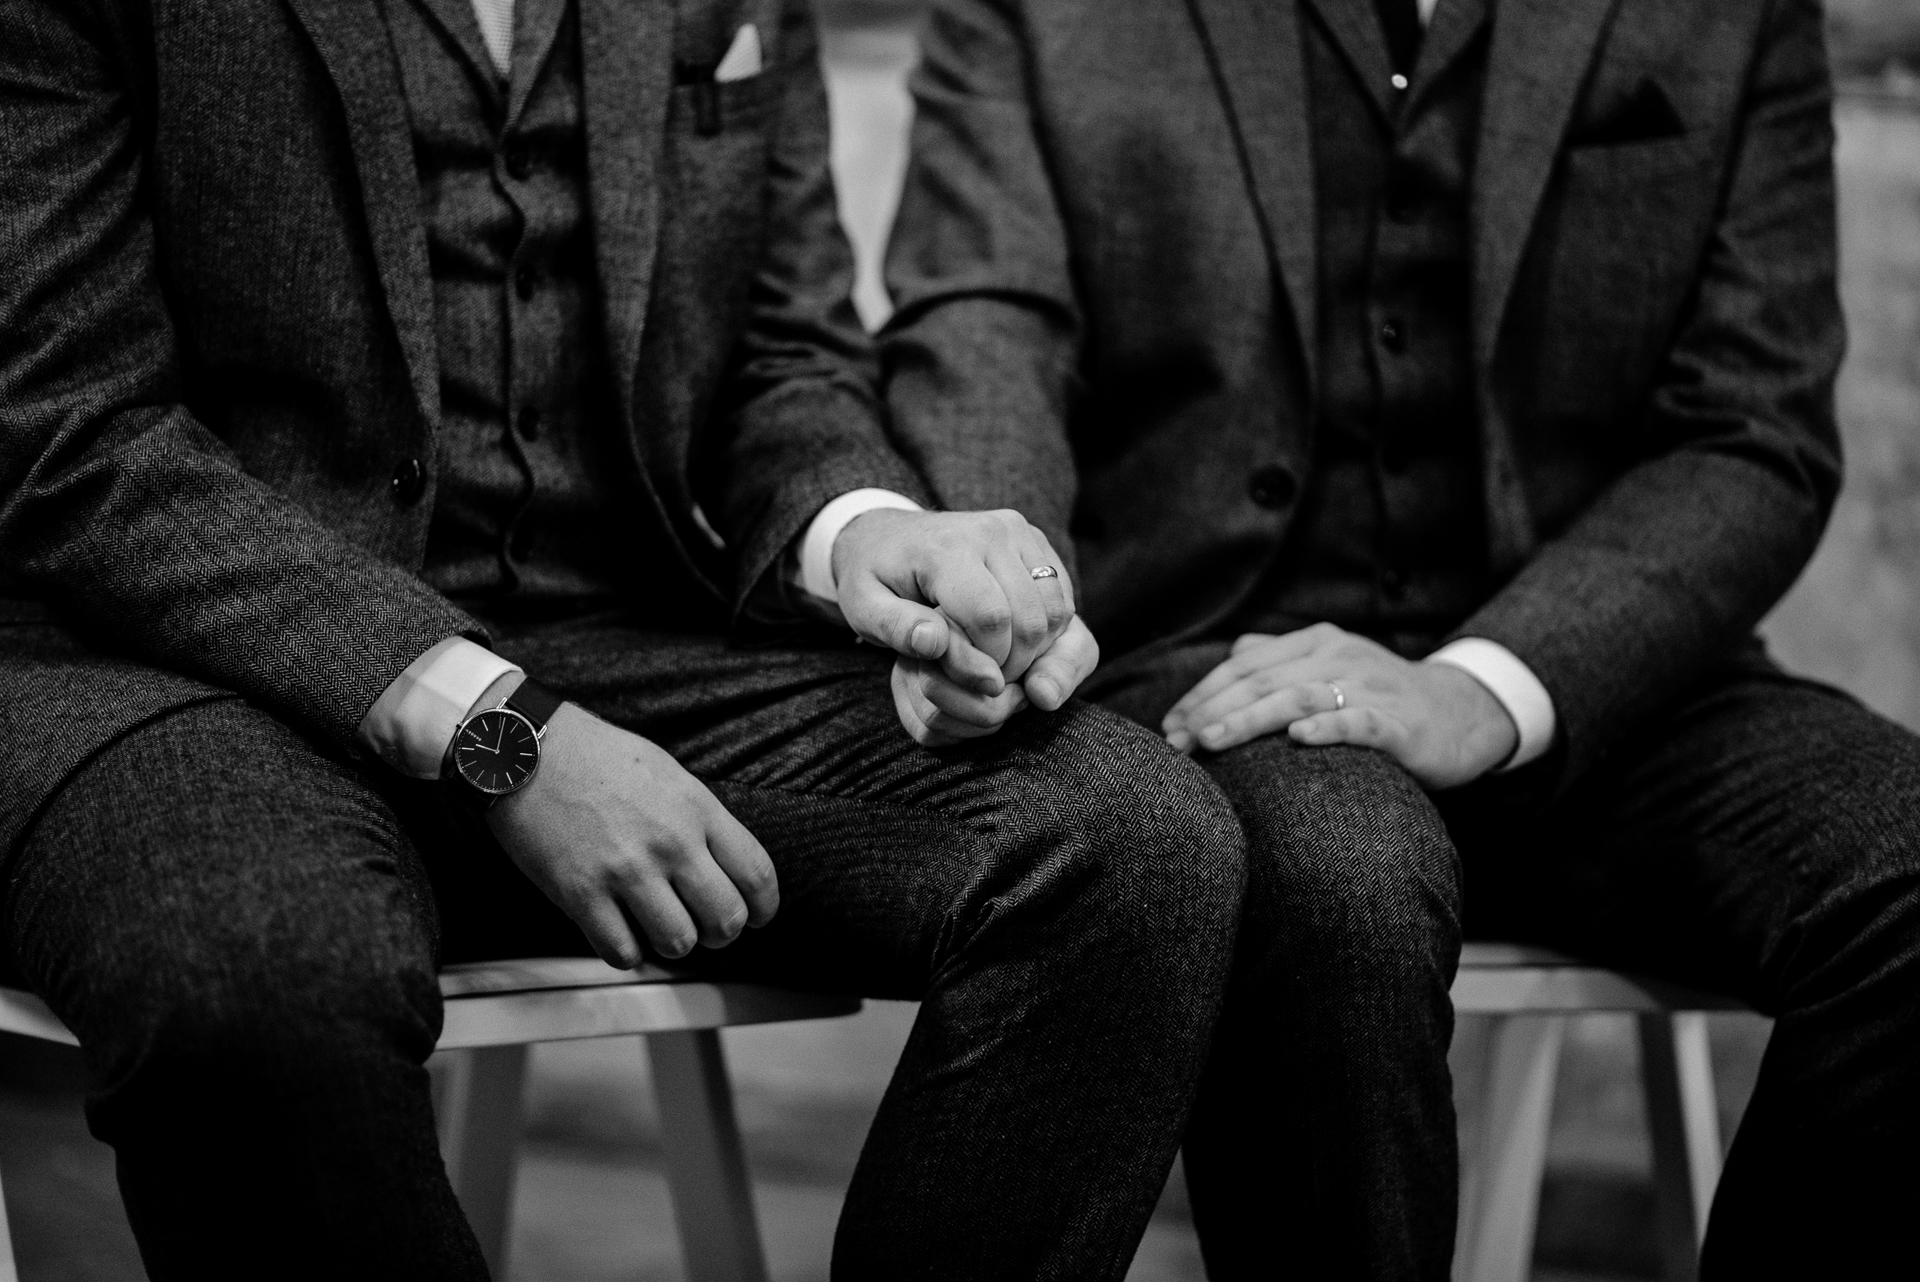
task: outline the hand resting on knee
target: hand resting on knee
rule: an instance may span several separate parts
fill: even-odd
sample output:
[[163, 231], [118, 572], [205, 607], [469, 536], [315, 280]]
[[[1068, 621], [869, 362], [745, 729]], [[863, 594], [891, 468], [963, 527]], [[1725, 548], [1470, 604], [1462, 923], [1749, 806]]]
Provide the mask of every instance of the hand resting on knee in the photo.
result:
[[636, 926], [653, 952], [670, 959], [684, 956], [698, 943], [723, 948], [746, 927], [764, 925], [780, 904], [775, 868], [761, 844], [702, 783], [659, 747], [568, 702], [549, 721], [539, 772], [527, 786], [491, 807], [485, 820], [516, 865], [579, 925], [602, 960], [625, 969], [640, 964], [643, 954]]

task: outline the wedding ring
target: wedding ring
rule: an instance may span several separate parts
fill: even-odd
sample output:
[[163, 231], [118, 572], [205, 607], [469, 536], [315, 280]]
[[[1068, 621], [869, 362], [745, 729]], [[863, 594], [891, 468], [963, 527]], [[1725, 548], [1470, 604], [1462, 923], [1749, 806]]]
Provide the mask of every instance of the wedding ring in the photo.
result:
[[1346, 699], [1343, 691], [1337, 683], [1328, 681], [1329, 686], [1333, 693], [1335, 702], [1334, 711], [1343, 710], [1346, 705]]
[[1042, 565], [1031, 568], [1030, 573], [1032, 579], [1039, 580], [1058, 577], [1058, 571], [1054, 566]]

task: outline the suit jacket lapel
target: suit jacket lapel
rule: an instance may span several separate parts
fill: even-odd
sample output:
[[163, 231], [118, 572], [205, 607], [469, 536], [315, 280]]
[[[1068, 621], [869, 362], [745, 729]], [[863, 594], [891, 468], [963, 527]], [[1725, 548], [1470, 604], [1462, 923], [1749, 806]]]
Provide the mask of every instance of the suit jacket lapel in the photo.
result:
[[287, 0], [332, 78], [342, 100], [372, 247], [387, 308], [395, 325], [417, 402], [428, 424], [437, 424], [439, 415], [437, 344], [425, 235], [419, 214], [418, 181], [400, 71], [386, 24], [377, 6], [358, 0]]
[[1397, 94], [1391, 84], [1393, 68], [1381, 22], [1369, 0], [1309, 0], [1339, 47], [1351, 63], [1369, 99], [1385, 119], [1391, 119], [1397, 108]]
[[1614, 0], [1502, 0], [1496, 8], [1472, 185], [1474, 353], [1482, 370], [1490, 367], [1508, 298], [1563, 135]]
[[1534, 530], [1510, 429], [1492, 392], [1493, 361], [1506, 307], [1575, 102], [1615, 0], [1501, 0], [1495, 9], [1472, 187], [1473, 339], [1490, 560], [1497, 573], [1515, 570], [1532, 553]]
[[664, 0], [579, 0], [591, 206], [611, 371], [623, 413], [631, 422], [638, 355], [645, 321], [660, 223], [659, 167], [672, 80], [673, 6]]
[[1317, 387], [1317, 251], [1314, 184], [1310, 145], [1306, 78], [1297, 5], [1289, 0], [1187, 0], [1194, 19], [1206, 44], [1232, 119], [1271, 258], [1282, 280], [1301, 342], [1311, 390]]

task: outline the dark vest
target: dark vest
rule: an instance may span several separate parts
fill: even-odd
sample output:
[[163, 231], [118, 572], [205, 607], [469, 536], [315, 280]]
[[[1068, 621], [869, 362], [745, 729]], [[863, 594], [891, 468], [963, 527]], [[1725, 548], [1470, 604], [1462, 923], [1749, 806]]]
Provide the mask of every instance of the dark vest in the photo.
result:
[[[1401, 94], [1393, 115], [1384, 115], [1312, 5], [1301, 5], [1316, 190], [1320, 391], [1316, 412], [1314, 464], [1287, 541], [1233, 630], [1284, 631], [1314, 621], [1328, 620], [1414, 656], [1429, 650], [1483, 600], [1490, 590], [1474, 410], [1470, 323], [1469, 183], [1486, 59], [1488, 24], [1442, 68], [1416, 63], [1412, 92]], [[1368, 0], [1337, 0], [1361, 9], [1375, 22]]]
[[468, 0], [387, 0], [386, 12], [404, 77], [435, 297], [442, 406], [438, 445], [440, 479], [422, 573], [436, 588], [475, 607], [493, 609], [583, 604], [632, 590], [632, 526], [616, 520], [639, 501], [632, 462], [619, 447], [614, 396], [606, 368], [587, 199], [585, 129], [576, 9], [570, 0], [518, 0], [510, 81], [502, 83], [487, 56]]

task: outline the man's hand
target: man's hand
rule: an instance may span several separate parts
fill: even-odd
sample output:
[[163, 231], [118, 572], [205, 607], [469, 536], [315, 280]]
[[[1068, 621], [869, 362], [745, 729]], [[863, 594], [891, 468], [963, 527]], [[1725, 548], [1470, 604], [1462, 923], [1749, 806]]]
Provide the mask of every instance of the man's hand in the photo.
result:
[[487, 823], [516, 865], [580, 926], [600, 958], [620, 968], [636, 967], [644, 957], [633, 927], [637, 925], [654, 953], [668, 959], [685, 956], [697, 942], [717, 949], [731, 942], [745, 926], [762, 926], [775, 915], [779, 901], [776, 873], [763, 847], [700, 782], [657, 745], [564, 703], [548, 723], [539, 771], [528, 787], [503, 799], [487, 812]]
[[[856, 634], [912, 660], [936, 664], [957, 687], [988, 699], [999, 698], [1063, 633], [1075, 616], [1072, 587], [1062, 562], [1043, 533], [1013, 511], [948, 513], [880, 509], [862, 513], [847, 524], [833, 544], [832, 563], [840, 609]], [[1055, 575], [1035, 580], [1033, 568], [1051, 566]]]
[[1033, 662], [1022, 681], [1008, 684], [997, 696], [979, 695], [955, 682], [937, 662], [902, 657], [896, 661], [891, 681], [896, 710], [910, 737], [925, 747], [939, 747], [992, 734], [1030, 703], [1044, 711], [1056, 711], [1098, 664], [1099, 648], [1092, 634], [1078, 617], [1073, 618], [1058, 640]]
[[1448, 664], [1410, 662], [1374, 643], [1327, 623], [1280, 636], [1249, 634], [1236, 640], [1231, 655], [1176, 704], [1163, 721], [1163, 732], [1178, 749], [1222, 751], [1284, 728], [1297, 743], [1316, 746], [1345, 743], [1378, 748], [1393, 757], [1427, 788], [1441, 789], [1465, 784], [1500, 765], [1515, 750], [1519, 732], [1504, 708], [1476, 678]]

